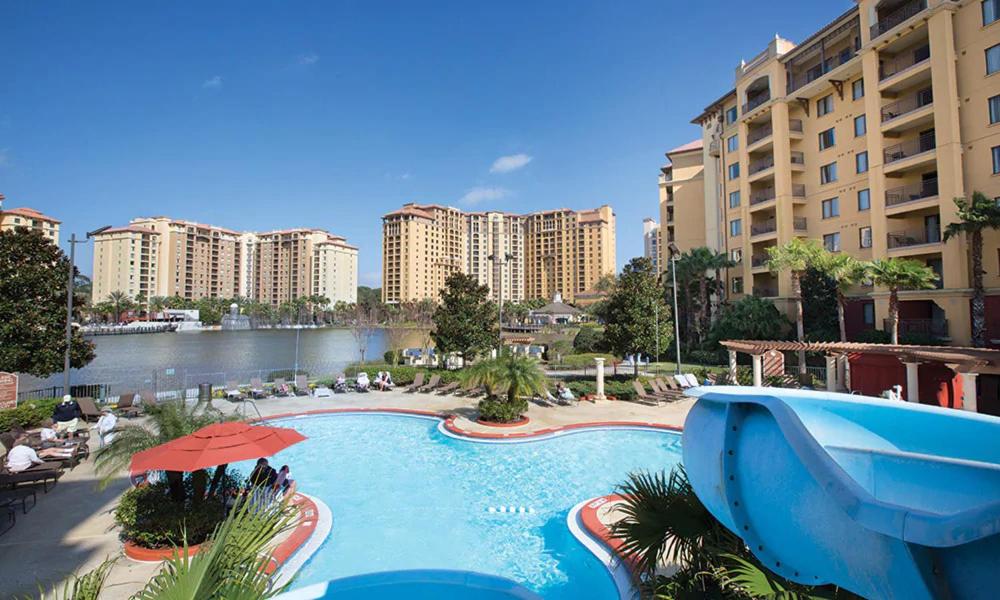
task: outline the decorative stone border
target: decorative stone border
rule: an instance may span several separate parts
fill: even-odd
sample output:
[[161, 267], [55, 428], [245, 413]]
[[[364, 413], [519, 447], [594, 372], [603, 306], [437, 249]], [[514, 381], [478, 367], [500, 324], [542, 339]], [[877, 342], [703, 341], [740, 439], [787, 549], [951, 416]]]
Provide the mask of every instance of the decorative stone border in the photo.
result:
[[[160, 562], [171, 559], [176, 555], [180, 555], [182, 550], [172, 546], [168, 548], [145, 548], [137, 545], [127, 540], [123, 545], [124, 554], [129, 558], [138, 562]], [[188, 546], [188, 556], [194, 556], [200, 550], [201, 544]]]
[[636, 573], [633, 563], [622, 559], [619, 549], [622, 543], [611, 536], [607, 527], [602, 523], [597, 515], [597, 511], [605, 504], [621, 497], [614, 495], [610, 495], [583, 501], [571, 509], [567, 517], [567, 525], [572, 535], [606, 567], [617, 588], [620, 600], [627, 600], [637, 596]]
[[517, 421], [503, 423], [487, 421], [479, 418], [476, 419], [476, 423], [484, 426], [491, 427], [505, 428], [510, 427], [517, 427], [526, 425], [530, 423], [530, 418], [523, 416]]

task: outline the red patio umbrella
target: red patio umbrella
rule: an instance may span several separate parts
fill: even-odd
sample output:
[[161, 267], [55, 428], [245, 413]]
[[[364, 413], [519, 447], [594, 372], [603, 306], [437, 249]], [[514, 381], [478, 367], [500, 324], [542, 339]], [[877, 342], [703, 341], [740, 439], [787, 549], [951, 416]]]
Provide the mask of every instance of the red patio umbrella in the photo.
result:
[[293, 429], [250, 424], [235, 421], [209, 425], [190, 434], [136, 454], [132, 458], [130, 470], [133, 474], [148, 471], [174, 471], [191, 472], [210, 467], [246, 460], [270, 456], [307, 438]]

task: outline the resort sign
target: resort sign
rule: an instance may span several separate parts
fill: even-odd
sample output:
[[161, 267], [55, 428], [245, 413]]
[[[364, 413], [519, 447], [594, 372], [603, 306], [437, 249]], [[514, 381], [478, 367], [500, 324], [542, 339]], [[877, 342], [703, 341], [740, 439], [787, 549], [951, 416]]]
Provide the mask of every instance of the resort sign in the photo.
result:
[[18, 378], [16, 374], [5, 372], [0, 372], [0, 409], [5, 409], [16, 408], [17, 402]]

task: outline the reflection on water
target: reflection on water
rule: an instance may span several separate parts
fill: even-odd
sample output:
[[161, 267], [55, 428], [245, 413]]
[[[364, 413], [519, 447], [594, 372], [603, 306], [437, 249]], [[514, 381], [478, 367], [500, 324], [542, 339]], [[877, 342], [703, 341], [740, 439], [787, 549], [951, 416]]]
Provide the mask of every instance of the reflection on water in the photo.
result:
[[[292, 369], [296, 359], [296, 330], [258, 330], [254, 331], [209, 331], [197, 333], [170, 333], [90, 337], [96, 346], [96, 359], [88, 365], [72, 373], [72, 384], [105, 383], [129, 385], [137, 387], [148, 386], [155, 379], [161, 387], [191, 386], [203, 380], [219, 384], [231, 378], [245, 382], [254, 376], [265, 375], [272, 370]], [[298, 365], [312, 376], [325, 376], [340, 372], [348, 363], [360, 360], [358, 344], [350, 329], [298, 329]], [[382, 330], [376, 330], [369, 341], [366, 356], [366, 360], [380, 360], [386, 349], [388, 335]], [[22, 375], [21, 390], [27, 390], [62, 384], [62, 376], [57, 373], [45, 380]], [[424, 335], [420, 330], [409, 330], [397, 343], [403, 347], [419, 346]]]

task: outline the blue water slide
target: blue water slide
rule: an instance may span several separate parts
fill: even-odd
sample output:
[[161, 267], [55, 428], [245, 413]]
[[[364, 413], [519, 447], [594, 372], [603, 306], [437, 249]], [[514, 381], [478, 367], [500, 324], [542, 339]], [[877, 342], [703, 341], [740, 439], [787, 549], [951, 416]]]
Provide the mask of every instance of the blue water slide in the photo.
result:
[[698, 388], [688, 393], [698, 398], [686, 419], [683, 436], [684, 463], [694, 490], [713, 515], [744, 540], [755, 555], [771, 570], [795, 582], [814, 585], [832, 583], [865, 597], [915, 600], [935, 598], [996, 598], [1000, 592], [1000, 418], [956, 410], [847, 394], [783, 389], [715, 386]]

